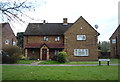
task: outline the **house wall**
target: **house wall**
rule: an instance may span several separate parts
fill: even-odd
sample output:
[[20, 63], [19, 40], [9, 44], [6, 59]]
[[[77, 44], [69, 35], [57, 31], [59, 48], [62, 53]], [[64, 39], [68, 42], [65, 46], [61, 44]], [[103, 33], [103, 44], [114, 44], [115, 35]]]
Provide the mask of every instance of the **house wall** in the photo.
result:
[[[2, 24], [0, 24], [0, 53], [1, 55], [2, 47]], [[1, 57], [0, 56], [0, 58], [1, 58]]]
[[[7, 45], [11, 46], [12, 44], [13, 46], [13, 41], [15, 41], [16, 42], [16, 46], [17, 46], [17, 40], [12, 30], [12, 29], [8, 23], [4, 24], [2, 26], [2, 48], [3, 48]], [[9, 42], [9, 44], [5, 44], [5, 40], [8, 40]]]
[[63, 44], [63, 36], [60, 36], [60, 41], [55, 41], [55, 37], [58, 37], [56, 36], [48, 36], [48, 41], [44, 41], [43, 38], [45, 36], [24, 36], [24, 47], [25, 49], [25, 45], [28, 43], [54, 43]]
[[[25, 50], [25, 45], [29, 43], [41, 43], [39, 44], [48, 43], [54, 43], [63, 44], [63, 36], [60, 36], [60, 41], [55, 41], [55, 37], [58, 37], [56, 36], [48, 36], [48, 41], [44, 41], [43, 38], [45, 36], [24, 36], [24, 48]], [[30, 57], [31, 59], [31, 57], [35, 59], [38, 58], [38, 54], [37, 56], [38, 53], [38, 49], [36, 52], [37, 54], [35, 55], [31, 54], [31, 51], [35, 49], [27, 49], [27, 53], [25, 54], [27, 58]], [[52, 58], [54, 54], [56, 49], [48, 49], [47, 47], [47, 60], [52, 59]], [[42, 49], [45, 49], [41, 47], [39, 50], [39, 56], [40, 56], [39, 59], [42, 60]], [[32, 57], [33, 56], [35, 57]]]
[[28, 52], [26, 53], [28, 53], [27, 56], [28, 59], [36, 59], [34, 60], [40, 59], [40, 49], [27, 49]]
[[119, 26], [118, 33], [118, 39], [117, 43], [118, 41], [117, 45], [118, 49], [117, 48], [119, 57], [120, 59], [120, 28]]
[[[117, 30], [116, 28], [116, 30], [113, 34], [110, 39], [110, 45], [111, 53], [111, 57], [116, 58], [120, 58], [120, 28], [119, 26]], [[112, 39], [116, 39], [117, 37], [117, 43], [113, 44], [112, 41]], [[117, 57], [117, 55], [118, 55], [118, 56]]]
[[[64, 42], [65, 47], [64, 51], [67, 51], [68, 56], [69, 54], [69, 59], [73, 61], [83, 61], [81, 60], [86, 61], [97, 60], [98, 58], [98, 52], [97, 37], [97, 32], [83, 19], [81, 18], [77, 20], [74, 25], [65, 32], [65, 36], [64, 40], [65, 38], [65, 44]], [[86, 56], [74, 56], [74, 49], [89, 49], [89, 56], [85, 57]], [[77, 40], [77, 36], [78, 34], [83, 35], [81, 34], [86, 35], [86, 40], [80, 41]], [[82, 26], [82, 30], [81, 28]]]

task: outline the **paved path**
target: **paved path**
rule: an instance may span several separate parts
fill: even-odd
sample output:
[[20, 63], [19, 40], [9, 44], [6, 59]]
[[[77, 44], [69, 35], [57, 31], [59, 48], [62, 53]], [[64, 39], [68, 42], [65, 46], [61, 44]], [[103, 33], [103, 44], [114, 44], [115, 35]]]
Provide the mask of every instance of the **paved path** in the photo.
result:
[[[79, 64], [75, 65], [74, 63], [74, 65], [68, 64], [0, 64], [1, 65], [7, 65], [20, 66], [98, 66], [99, 64]], [[120, 65], [120, 64], [109, 64], [112, 65]], [[106, 64], [100, 64], [102, 65], [108, 65]]]
[[31, 63], [31, 65], [39, 65], [37, 64], [43, 61], [39, 61]]

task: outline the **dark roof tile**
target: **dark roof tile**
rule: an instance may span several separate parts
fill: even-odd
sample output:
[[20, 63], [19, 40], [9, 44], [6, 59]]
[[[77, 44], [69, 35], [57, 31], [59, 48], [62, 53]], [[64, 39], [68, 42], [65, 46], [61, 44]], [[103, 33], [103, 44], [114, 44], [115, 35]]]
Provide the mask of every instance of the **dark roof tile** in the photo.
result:
[[44, 23], [46, 24], [40, 23], [29, 23], [29, 24], [24, 34], [25, 35], [63, 35], [66, 30], [74, 24], [72, 23], [68, 23], [68, 25], [63, 25], [63, 23]]

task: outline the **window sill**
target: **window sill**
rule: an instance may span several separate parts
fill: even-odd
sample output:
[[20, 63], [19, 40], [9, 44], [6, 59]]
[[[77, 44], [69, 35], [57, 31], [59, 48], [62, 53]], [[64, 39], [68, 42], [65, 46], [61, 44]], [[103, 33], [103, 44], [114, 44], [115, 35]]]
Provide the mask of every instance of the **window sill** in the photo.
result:
[[89, 57], [87, 56], [74, 56], [77, 57]]

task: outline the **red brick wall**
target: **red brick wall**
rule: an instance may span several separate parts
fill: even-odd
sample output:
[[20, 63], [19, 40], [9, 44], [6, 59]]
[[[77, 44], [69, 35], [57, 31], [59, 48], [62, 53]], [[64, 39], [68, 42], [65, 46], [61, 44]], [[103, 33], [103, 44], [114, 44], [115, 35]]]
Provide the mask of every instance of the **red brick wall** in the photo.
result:
[[[97, 33], [84, 19], [80, 18], [80, 19], [76, 21], [74, 25], [70, 28], [69, 28], [65, 34], [65, 52], [66, 50], [69, 56], [69, 59], [73, 61], [82, 61], [82, 60], [86, 61], [97, 60], [98, 58], [98, 52], [97, 37]], [[85, 57], [86, 56], [81, 56], [77, 57], [79, 56], [74, 56], [74, 49], [89, 49], [89, 56]], [[77, 40], [77, 35], [80, 34], [86, 35], [86, 40], [80, 41]], [[82, 26], [82, 30], [81, 28]]]
[[[111, 53], [111, 57], [116, 58], [117, 56], [115, 55], [118, 55], [120, 59], [120, 25], [115, 31], [111, 37], [110, 40], [110, 45]], [[112, 41], [112, 39], [116, 39], [117, 37], [117, 43], [113, 44]]]
[[[8, 23], [5, 24], [2, 24], [2, 45], [3, 49], [6, 45], [12, 45], [12, 42], [15, 41], [17, 46], [17, 40], [12, 30], [12, 29]], [[5, 40], [9, 40], [9, 44], [5, 44]]]
[[43, 38], [45, 36], [24, 36], [24, 47], [25, 49], [25, 45], [28, 43], [50, 43], [63, 44], [63, 36], [60, 36], [60, 41], [55, 41], [55, 37], [58, 37], [56, 36], [48, 36], [48, 41], [44, 41]]
[[28, 49], [28, 53], [27, 58], [30, 59], [36, 59], [34, 60], [40, 59], [40, 49]]

